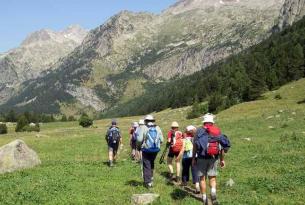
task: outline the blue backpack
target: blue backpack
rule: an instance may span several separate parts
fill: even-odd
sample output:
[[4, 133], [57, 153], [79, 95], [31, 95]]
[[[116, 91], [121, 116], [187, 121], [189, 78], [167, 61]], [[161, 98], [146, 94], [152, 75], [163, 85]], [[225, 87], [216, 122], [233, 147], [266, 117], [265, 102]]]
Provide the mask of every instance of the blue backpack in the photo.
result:
[[148, 130], [145, 138], [144, 141], [143, 151], [151, 153], [158, 152], [160, 151], [160, 147], [161, 143], [160, 137], [155, 126], [151, 126], [153, 127], [148, 127]]
[[109, 129], [108, 138], [108, 143], [111, 144], [119, 143], [120, 139], [121, 135], [120, 137], [120, 132], [118, 128], [117, 127], [113, 127]]

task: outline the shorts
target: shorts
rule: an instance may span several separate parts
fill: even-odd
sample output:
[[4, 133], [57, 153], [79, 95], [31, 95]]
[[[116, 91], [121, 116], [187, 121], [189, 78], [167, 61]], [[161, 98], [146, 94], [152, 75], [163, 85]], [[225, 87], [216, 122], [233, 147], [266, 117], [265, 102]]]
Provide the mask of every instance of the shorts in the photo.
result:
[[209, 177], [217, 176], [217, 165], [218, 159], [216, 158], [210, 158], [206, 159], [198, 158], [197, 161], [197, 168], [198, 176], [211, 176]]
[[117, 152], [119, 147], [119, 143], [110, 143], [112, 144], [108, 144], [108, 151], [112, 151], [115, 155]]
[[171, 158], [178, 157], [179, 153], [180, 152], [173, 152], [170, 150], [168, 154], [168, 157]]
[[137, 146], [136, 141], [131, 141], [131, 143], [130, 144], [132, 149], [137, 149]]

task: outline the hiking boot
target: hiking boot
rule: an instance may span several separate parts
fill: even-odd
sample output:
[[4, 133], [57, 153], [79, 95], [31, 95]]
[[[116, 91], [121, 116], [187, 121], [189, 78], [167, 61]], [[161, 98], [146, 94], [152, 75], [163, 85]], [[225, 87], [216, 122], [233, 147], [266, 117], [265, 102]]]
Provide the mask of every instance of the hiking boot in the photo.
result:
[[109, 167], [113, 167], [113, 161], [109, 161], [108, 164], [109, 162]]
[[211, 197], [212, 205], [219, 205], [218, 201], [217, 200], [216, 196], [212, 196], [211, 194]]
[[176, 180], [175, 179], [175, 177], [173, 173], [169, 173], [169, 179], [172, 181]]
[[145, 187], [148, 189], [153, 188], [153, 184], [151, 183], [145, 183]]
[[175, 180], [178, 184], [179, 183], [181, 182], [181, 177], [180, 176], [176, 176]]
[[187, 186], [187, 182], [185, 181], [181, 183], [182, 184], [180, 185], [184, 187]]
[[205, 201], [203, 201], [203, 205], [208, 205], [208, 199], [207, 197]]

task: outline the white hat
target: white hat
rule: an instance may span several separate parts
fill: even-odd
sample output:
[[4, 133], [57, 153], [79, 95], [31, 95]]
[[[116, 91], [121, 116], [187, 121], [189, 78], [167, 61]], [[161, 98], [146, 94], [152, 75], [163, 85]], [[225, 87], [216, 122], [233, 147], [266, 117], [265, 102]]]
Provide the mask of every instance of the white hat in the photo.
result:
[[190, 125], [186, 127], [186, 131], [189, 132], [197, 129], [196, 128], [196, 127], [192, 125]]
[[153, 116], [151, 115], [146, 115], [145, 120], [150, 121], [154, 121], [155, 120]]
[[139, 126], [138, 122], [133, 122], [133, 127], [138, 127]]
[[143, 119], [140, 119], [138, 124], [140, 125], [144, 125], [145, 124]]
[[179, 126], [179, 125], [175, 120], [173, 123], [172, 121], [171, 127], [174, 128], [178, 128]]
[[206, 123], [214, 123], [212, 124], [216, 123], [214, 121], [214, 115], [210, 113], [208, 113], [203, 116], [203, 121], [201, 122]]

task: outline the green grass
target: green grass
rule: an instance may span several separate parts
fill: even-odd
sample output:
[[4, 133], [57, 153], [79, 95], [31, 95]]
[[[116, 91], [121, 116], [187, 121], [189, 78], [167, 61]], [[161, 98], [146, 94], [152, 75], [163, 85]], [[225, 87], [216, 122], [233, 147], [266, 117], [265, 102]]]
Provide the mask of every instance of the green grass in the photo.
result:
[[[259, 204], [304, 204], [305, 200], [305, 125], [305, 105], [296, 103], [305, 99], [305, 78], [287, 85], [276, 91], [266, 93], [262, 100], [240, 104], [222, 112], [217, 115], [217, 123], [230, 138], [232, 142], [232, 148], [226, 158], [227, 167], [219, 172], [218, 183], [218, 194], [221, 204]], [[75, 122], [42, 124], [40, 133], [13, 133], [13, 127], [9, 127], [9, 134], [0, 136], [0, 146], [18, 138], [23, 140], [37, 152], [41, 159], [42, 164], [36, 168], [0, 175], [0, 204], [129, 204], [131, 195], [137, 193], [144, 193], [148, 191], [141, 186], [140, 166], [130, 161], [127, 137], [127, 131], [131, 122], [140, 118], [138, 116], [118, 119], [119, 123], [124, 135], [124, 148], [121, 152], [118, 164], [113, 168], [109, 168], [104, 164], [107, 160], [107, 149], [104, 139], [104, 134], [110, 120], [95, 121], [96, 128], [83, 129]], [[166, 165], [156, 165], [155, 186], [152, 191], [161, 195], [161, 204], [172, 204], [185, 205], [200, 204], [199, 202], [175, 188], [167, 184], [161, 173], [167, 171]], [[185, 116], [190, 107], [180, 109], [166, 110], [155, 114], [159, 124], [165, 133], [170, 125], [171, 121], [177, 120], [182, 127], [191, 124], [200, 126], [200, 119], [186, 120]], [[230, 189], [223, 184], [231, 177], [236, 184]], [[279, 93], [283, 99], [277, 100], [273, 98]], [[251, 137], [251, 141], [242, 139]]]

